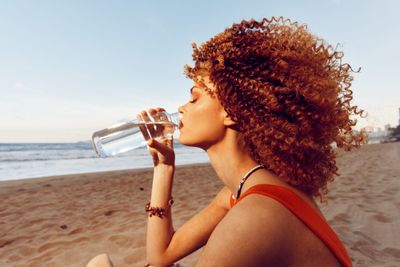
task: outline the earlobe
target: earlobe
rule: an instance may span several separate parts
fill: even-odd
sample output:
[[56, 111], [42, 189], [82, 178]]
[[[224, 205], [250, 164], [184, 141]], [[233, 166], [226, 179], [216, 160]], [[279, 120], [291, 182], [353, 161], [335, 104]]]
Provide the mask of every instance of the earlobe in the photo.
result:
[[230, 116], [226, 115], [224, 119], [224, 125], [228, 128], [235, 130], [235, 131], [240, 132], [240, 130], [239, 130], [237, 122], [233, 121]]
[[228, 119], [225, 119], [224, 124], [227, 126], [234, 126], [236, 123], [232, 120], [230, 118], [226, 118]]
[[237, 123], [231, 119], [229, 115], [226, 114], [225, 118], [224, 119], [224, 125], [230, 127], [235, 125]]
[[230, 127], [234, 126], [237, 123], [230, 118], [232, 117], [230, 117], [225, 109], [223, 109], [222, 112], [223, 122], [225, 126]]

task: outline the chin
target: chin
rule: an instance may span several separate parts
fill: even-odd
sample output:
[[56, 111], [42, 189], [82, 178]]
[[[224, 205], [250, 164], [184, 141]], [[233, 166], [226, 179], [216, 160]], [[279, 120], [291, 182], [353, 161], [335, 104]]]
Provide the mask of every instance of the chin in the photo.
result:
[[181, 144], [187, 146], [202, 148], [201, 147], [197, 142], [194, 142], [194, 140], [192, 140], [185, 138], [184, 138], [181, 134], [178, 139], [180, 143]]
[[178, 139], [181, 144], [187, 146], [191, 146], [190, 142], [187, 142], [190, 140], [186, 140], [183, 136], [182, 138], [182, 134], [181, 134]]

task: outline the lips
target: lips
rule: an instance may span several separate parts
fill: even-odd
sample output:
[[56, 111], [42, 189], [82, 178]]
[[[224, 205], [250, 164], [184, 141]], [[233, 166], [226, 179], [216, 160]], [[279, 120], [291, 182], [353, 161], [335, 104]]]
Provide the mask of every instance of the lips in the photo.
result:
[[179, 122], [178, 129], [179, 129], [183, 127], [183, 121], [182, 123], [183, 118], [183, 114], [181, 113], [179, 113]]

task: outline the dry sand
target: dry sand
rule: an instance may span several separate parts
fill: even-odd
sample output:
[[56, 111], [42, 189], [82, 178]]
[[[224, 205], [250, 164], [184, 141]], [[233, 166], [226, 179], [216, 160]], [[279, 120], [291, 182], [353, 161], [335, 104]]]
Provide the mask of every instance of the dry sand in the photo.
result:
[[[0, 267], [15, 266], [77, 266], [82, 267], [94, 256], [101, 253], [108, 253], [116, 267], [131, 266], [143, 266], [145, 262], [145, 235], [147, 218], [143, 207], [150, 197], [152, 170], [127, 170], [123, 171], [72, 175], [4, 182], [0, 182]], [[346, 246], [355, 266], [400, 266], [400, 143], [368, 145], [359, 150], [348, 152], [339, 151], [338, 164], [341, 175], [330, 185], [329, 202], [321, 207], [328, 220]], [[209, 164], [183, 166], [177, 168], [174, 184], [174, 198], [173, 215], [175, 228], [177, 228], [208, 204], [210, 200], [222, 185]], [[193, 266], [201, 250], [180, 261], [188, 266]]]

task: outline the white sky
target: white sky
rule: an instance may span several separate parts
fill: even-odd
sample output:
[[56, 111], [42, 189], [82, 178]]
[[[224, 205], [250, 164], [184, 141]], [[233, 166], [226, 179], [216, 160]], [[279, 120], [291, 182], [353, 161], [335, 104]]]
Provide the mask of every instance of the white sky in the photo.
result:
[[339, 0], [323, 1], [176, 1], [32, 1], [6, 0], [0, 2], [0, 143], [15, 142], [70, 142], [89, 140], [93, 131], [109, 126], [122, 119], [131, 118], [139, 111], [149, 107], [162, 106], [171, 111], [187, 101], [191, 82], [183, 76], [183, 64], [191, 64], [191, 43], [205, 41], [233, 23], [243, 19], [268, 17], [281, 15], [308, 25], [310, 30], [333, 45], [340, 43], [345, 55], [344, 62], [350, 63], [354, 69], [362, 68], [361, 73], [354, 75], [355, 80], [353, 84], [354, 103], [369, 112], [369, 119], [360, 122], [360, 127], [368, 125], [382, 127], [386, 124], [397, 125], [399, 117], [400, 97], [400, 54], [398, 47], [400, 36], [398, 17], [400, 1], [344, 1]]

